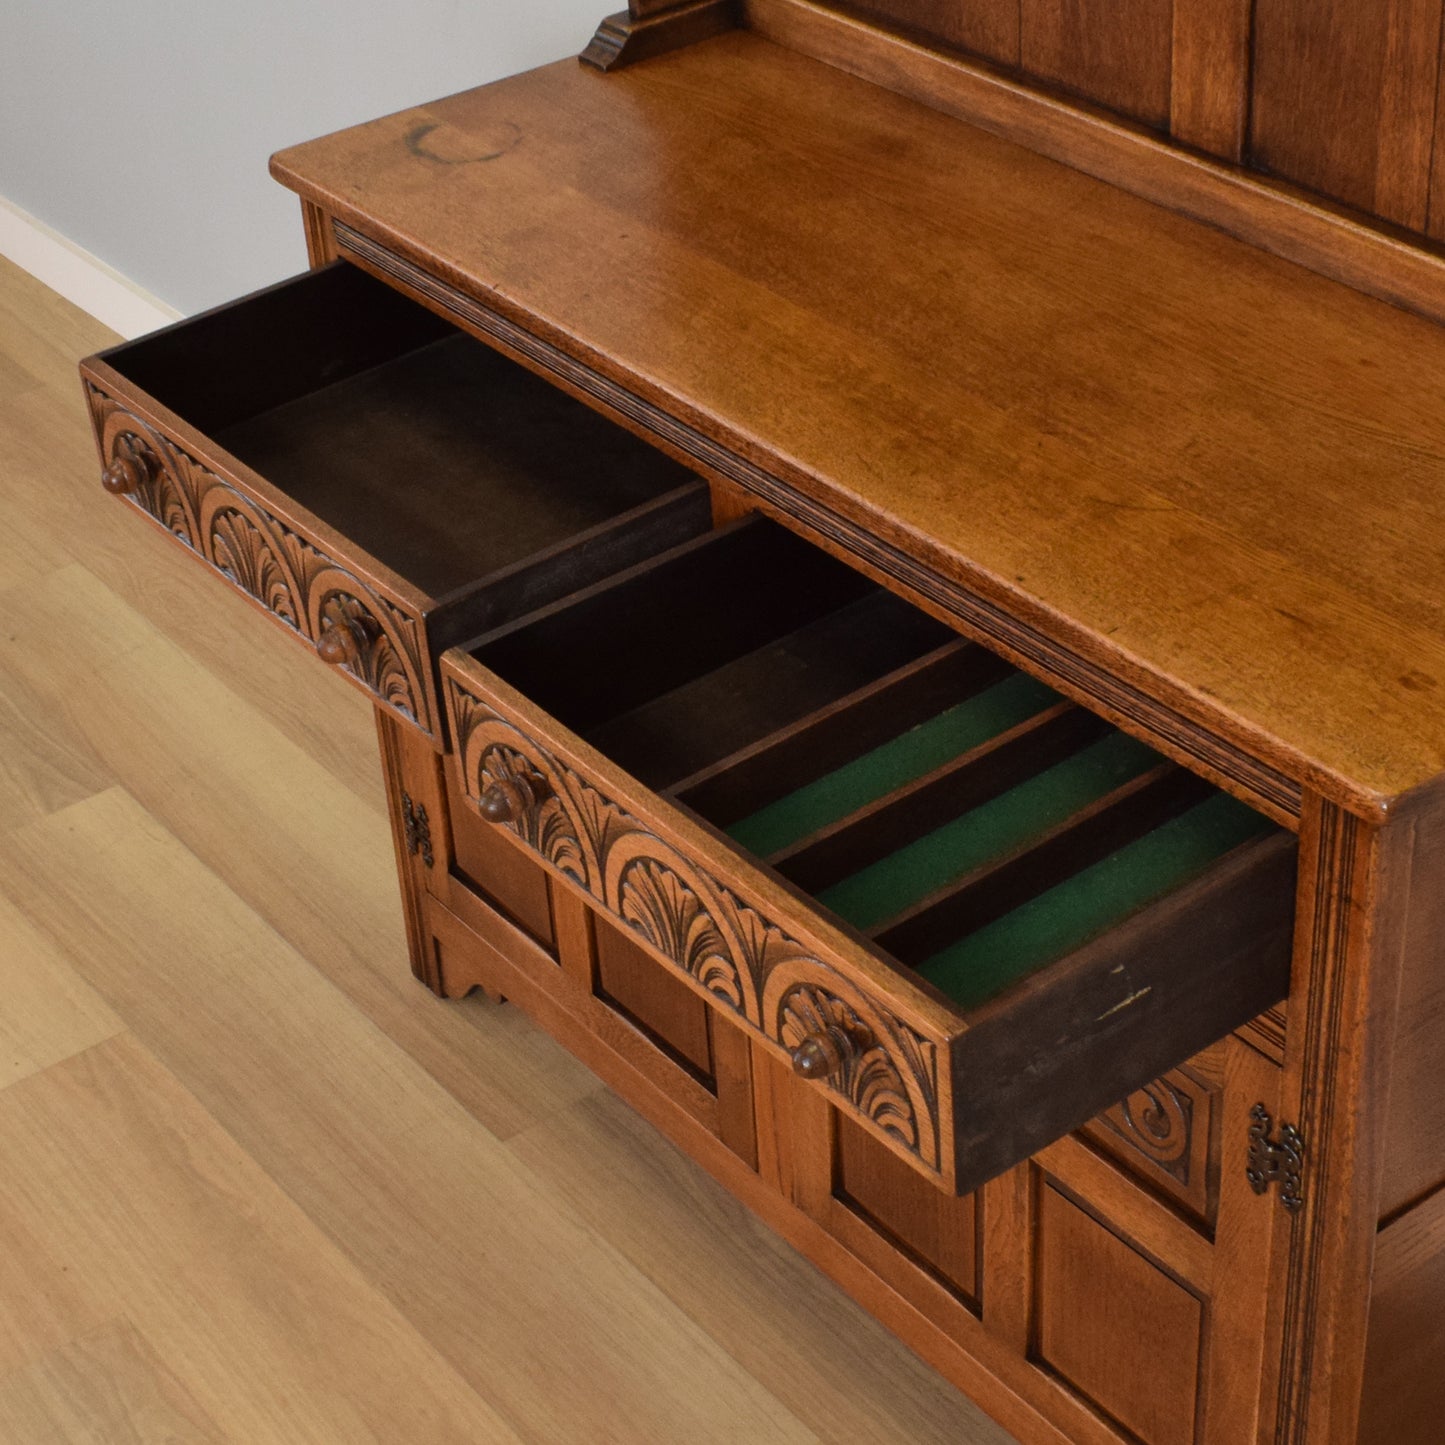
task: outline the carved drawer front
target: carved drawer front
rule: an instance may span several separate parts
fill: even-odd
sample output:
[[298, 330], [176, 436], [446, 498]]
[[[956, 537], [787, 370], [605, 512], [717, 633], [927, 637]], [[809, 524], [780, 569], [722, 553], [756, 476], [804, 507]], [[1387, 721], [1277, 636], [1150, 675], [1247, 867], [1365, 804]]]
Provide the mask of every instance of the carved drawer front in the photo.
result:
[[1294, 839], [781, 529], [754, 519], [684, 543], [619, 577], [486, 634], [444, 656], [442, 672], [462, 796], [487, 821], [608, 912], [716, 1007], [731, 1011], [872, 1134], [946, 1189], [967, 1192], [1174, 1068], [1278, 999], [1287, 985], [1294, 873]]
[[440, 745], [442, 720], [434, 671], [437, 652], [479, 628], [537, 606], [706, 526], [707, 492], [684, 469], [345, 262], [336, 263], [81, 363], [106, 488], [148, 516], [365, 692]]

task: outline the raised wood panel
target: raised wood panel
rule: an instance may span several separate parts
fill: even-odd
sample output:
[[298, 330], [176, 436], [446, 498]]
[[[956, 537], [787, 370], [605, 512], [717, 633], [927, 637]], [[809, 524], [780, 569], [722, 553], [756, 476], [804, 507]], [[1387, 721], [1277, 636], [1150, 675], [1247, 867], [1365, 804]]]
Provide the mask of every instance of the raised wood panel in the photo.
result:
[[1169, 119], [1172, 55], [1173, 0], [1020, 0], [1021, 64], [1025, 72], [1161, 130], [1167, 128]]
[[970, 1299], [977, 1294], [978, 1262], [978, 1234], [974, 1195], [959, 1197], [943, 1193], [901, 1162], [895, 1155], [842, 1115], [835, 1114], [837, 1138], [835, 1194], [855, 1206], [927, 1264], [952, 1287]]
[[551, 945], [554, 935], [548, 882], [545, 872], [473, 813], [456, 791], [449, 768], [448, 775], [454, 868], [467, 883], [484, 895], [540, 941]]
[[1341, 201], [1413, 229], [1426, 227], [1441, 33], [1441, 0], [1258, 0], [1255, 17], [1250, 158], [1252, 164]]
[[603, 916], [594, 915], [594, 931], [597, 960], [597, 984], [602, 997], [615, 1004], [705, 1077], [713, 1075], [707, 1006], [697, 994], [675, 978]]
[[1053, 1188], [1046, 1185], [1041, 1192], [1038, 1243], [1038, 1356], [1050, 1369], [1148, 1445], [1190, 1445], [1194, 1441], [1199, 1365], [1205, 1311], [1202, 1302]]
[[916, 35], [935, 43], [976, 54], [1009, 66], [1018, 65], [1020, 45], [1020, 8], [1018, 0], [880, 0], [876, 3], [842, 3], [832, 7]]

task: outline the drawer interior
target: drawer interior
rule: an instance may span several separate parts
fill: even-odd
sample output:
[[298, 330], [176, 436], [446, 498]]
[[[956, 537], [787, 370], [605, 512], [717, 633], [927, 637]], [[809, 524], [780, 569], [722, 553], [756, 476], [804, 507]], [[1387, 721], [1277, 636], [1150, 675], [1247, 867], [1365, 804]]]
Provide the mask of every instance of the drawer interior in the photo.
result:
[[176, 415], [383, 565], [433, 597], [442, 597], [675, 491], [692, 481], [686, 469], [539, 378], [348, 263], [341, 261], [104, 354], [104, 360], [131, 385]]
[[754, 518], [692, 542], [472, 643], [472, 655], [637, 778], [713, 825], [879, 949], [966, 1009], [977, 1008], [1202, 878], [1277, 828], [1264, 818], [786, 531]]

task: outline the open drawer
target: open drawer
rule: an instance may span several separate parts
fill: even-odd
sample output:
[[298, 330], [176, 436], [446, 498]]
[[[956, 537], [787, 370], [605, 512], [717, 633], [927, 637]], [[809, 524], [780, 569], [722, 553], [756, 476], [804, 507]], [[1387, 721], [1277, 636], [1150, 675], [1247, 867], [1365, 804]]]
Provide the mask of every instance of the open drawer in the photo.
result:
[[716, 1005], [728, 1009], [852, 1115], [942, 1187], [967, 1193], [1275, 1003], [1287, 993], [1296, 849], [1291, 835], [778, 526], [755, 518], [690, 541], [446, 653], [441, 668], [463, 793], [482, 815], [603, 908]]
[[129, 499], [373, 697], [441, 744], [434, 660], [441, 649], [503, 619], [525, 612], [709, 527], [706, 486], [665, 456], [355, 267], [340, 261], [90, 359], [81, 365], [108, 490]]

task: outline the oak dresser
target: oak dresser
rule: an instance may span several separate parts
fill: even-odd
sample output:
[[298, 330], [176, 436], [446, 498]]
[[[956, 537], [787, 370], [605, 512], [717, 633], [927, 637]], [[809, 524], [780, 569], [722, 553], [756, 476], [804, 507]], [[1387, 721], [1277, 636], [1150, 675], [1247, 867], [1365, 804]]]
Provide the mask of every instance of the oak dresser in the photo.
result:
[[312, 271], [89, 360], [82, 368], [106, 486], [374, 700], [415, 974], [444, 999], [479, 989], [526, 1012], [1027, 1445], [1373, 1445], [1439, 1441], [1445, 1405], [1445, 967], [1445, 408], [1445, 201], [1440, 0], [874, 0], [632, 0], [581, 57], [301, 145], [272, 159], [274, 176], [301, 196]]

